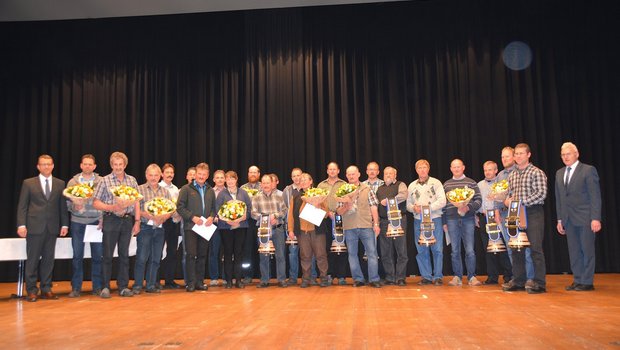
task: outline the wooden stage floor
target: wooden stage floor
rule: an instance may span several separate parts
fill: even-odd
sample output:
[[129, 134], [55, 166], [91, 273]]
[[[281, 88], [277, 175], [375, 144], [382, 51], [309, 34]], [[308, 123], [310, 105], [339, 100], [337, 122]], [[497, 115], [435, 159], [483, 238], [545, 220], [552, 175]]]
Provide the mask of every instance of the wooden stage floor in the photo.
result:
[[16, 283], [0, 283], [0, 322], [3, 326], [0, 341], [4, 349], [301, 349], [309, 348], [328, 349], [468, 349], [472, 348], [497, 349], [566, 349], [571, 348], [620, 349], [620, 274], [598, 274], [595, 278], [596, 292], [566, 292], [563, 287], [573, 280], [569, 275], [548, 275], [548, 294], [529, 295], [524, 292], [504, 293], [499, 286], [468, 287], [417, 286], [418, 278], [408, 278], [406, 287], [389, 286], [381, 288], [342, 286], [300, 288], [295, 285], [284, 289], [273, 286], [262, 290], [251, 285], [242, 290], [214, 287], [205, 292], [165, 291], [158, 295], [144, 294], [130, 298], [121, 298], [115, 292], [111, 299], [106, 300], [87, 294], [77, 299], [70, 299], [65, 296], [70, 290], [69, 282], [54, 283], [54, 291], [62, 297], [55, 301], [40, 300], [34, 303], [8, 298], [16, 289]]

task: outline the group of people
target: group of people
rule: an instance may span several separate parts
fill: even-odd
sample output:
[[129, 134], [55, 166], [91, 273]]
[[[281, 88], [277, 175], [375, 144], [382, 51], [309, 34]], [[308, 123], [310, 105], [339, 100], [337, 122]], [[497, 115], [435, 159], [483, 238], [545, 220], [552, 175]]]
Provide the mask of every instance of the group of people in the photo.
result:
[[[86, 183], [95, 189], [91, 200], [78, 204], [64, 197], [65, 182], [52, 176], [54, 165], [51, 155], [41, 155], [38, 159], [39, 176], [24, 180], [17, 209], [17, 234], [27, 242], [26, 285], [28, 301], [59, 298], [51, 289], [56, 237], [71, 234], [73, 250], [73, 273], [69, 297], [78, 297], [82, 294], [84, 238], [87, 225], [97, 225], [102, 231], [102, 243], [91, 242], [92, 294], [110, 299], [113, 258], [116, 247], [118, 252], [117, 287], [120, 296], [127, 297], [142, 293], [160, 293], [161, 288], [175, 289], [183, 287], [176, 283], [177, 251], [181, 249], [185, 291], [207, 290], [210, 285], [205, 284], [207, 260], [211, 285], [218, 285], [220, 259], [223, 255], [222, 277], [225, 288], [243, 288], [251, 282], [257, 244], [266, 243], [256, 238], [259, 230], [267, 230], [274, 249], [277, 286], [297, 285], [301, 265], [301, 288], [345, 283], [349, 268], [355, 286], [405, 285], [408, 259], [405, 235], [394, 235], [394, 209], [399, 213], [398, 229], [408, 233], [406, 211], [413, 214], [413, 236], [417, 251], [416, 259], [421, 275], [420, 285], [443, 285], [443, 242], [450, 244], [453, 275], [447, 285], [460, 286], [464, 283], [461, 243], [465, 252], [466, 283], [472, 286], [499, 283], [499, 274], [504, 275], [503, 291], [546, 292], [545, 259], [542, 246], [544, 234], [544, 203], [548, 193], [547, 178], [544, 172], [530, 162], [531, 151], [527, 144], [521, 143], [501, 150], [502, 172], [494, 161], [486, 161], [483, 166], [485, 178], [478, 183], [465, 175], [465, 163], [455, 158], [449, 166], [453, 176], [443, 183], [429, 175], [431, 167], [427, 160], [421, 159], [414, 164], [418, 178], [408, 185], [397, 179], [397, 168], [386, 166], [381, 180], [378, 162], [370, 162], [365, 170], [369, 178], [362, 182], [359, 168], [353, 164], [346, 169], [346, 181], [339, 178], [340, 168], [334, 161], [327, 165], [327, 178], [316, 185], [311, 175], [295, 167], [291, 173], [292, 184], [278, 190], [279, 178], [274, 174], [261, 175], [258, 166], [248, 168], [248, 183], [239, 186], [237, 172], [218, 170], [213, 174], [213, 187], [208, 182], [210, 166], [203, 162], [187, 170], [187, 183], [179, 189], [172, 182], [176, 170], [172, 164], [146, 166], [144, 185], [139, 185], [134, 177], [125, 173], [129, 159], [120, 151], [110, 155], [111, 173], [102, 177], [97, 174], [95, 156], [83, 155], [80, 165], [81, 171], [69, 180], [68, 186]], [[561, 146], [561, 156], [565, 166], [557, 171], [555, 185], [557, 231], [567, 237], [574, 282], [565, 289], [575, 291], [593, 290], [595, 232], [601, 231], [601, 201], [598, 174], [594, 167], [580, 162], [577, 147], [570, 142]], [[483, 282], [476, 278], [475, 232], [488, 240], [484, 224], [495, 222], [501, 230], [501, 239], [508, 244], [509, 236], [506, 220], [510, 203], [517, 199], [524, 208], [530, 246], [526, 249], [486, 254], [488, 278]], [[307, 221], [302, 213], [309, 202], [304, 199], [307, 191], [314, 187], [324, 190], [328, 197], [319, 204], [313, 202], [321, 211], [322, 222]], [[165, 198], [176, 202], [176, 211], [163, 216], [152, 215], [143, 205], [154, 198]], [[110, 189], [120, 185], [136, 188], [142, 198], [127, 206], [115, 199]], [[231, 200], [242, 202], [247, 209], [236, 221], [218, 215], [219, 209]], [[466, 187], [475, 191], [467, 205], [457, 206], [446, 200], [446, 192]], [[337, 221], [341, 223], [347, 250], [346, 254], [328, 254]], [[270, 287], [270, 254], [259, 254], [260, 280], [256, 288]], [[133, 287], [129, 286], [129, 246], [132, 236], [138, 236]], [[503, 202], [490, 196], [492, 184], [504, 180], [508, 181], [508, 194]], [[423, 223], [433, 225], [434, 245], [418, 241]], [[195, 226], [217, 226], [209, 241], [193, 230]], [[355, 185], [355, 193], [342, 199], [335, 193], [345, 184]], [[364, 249], [367, 271], [363, 271], [359, 252], [360, 242]], [[288, 279], [286, 268], [287, 239], [298, 244], [288, 245]], [[167, 256], [162, 260], [164, 245]]]

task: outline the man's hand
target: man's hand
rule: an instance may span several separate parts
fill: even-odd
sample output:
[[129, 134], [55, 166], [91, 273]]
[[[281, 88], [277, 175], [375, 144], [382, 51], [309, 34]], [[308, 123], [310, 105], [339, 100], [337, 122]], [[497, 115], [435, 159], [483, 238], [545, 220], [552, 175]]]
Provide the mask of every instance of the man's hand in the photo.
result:
[[140, 231], [140, 221], [135, 221], [134, 224], [132, 231], [132, 233], [135, 237]]
[[565, 235], [565, 230], [561, 222], [558, 222], [556, 227], [559, 234], [564, 235]]
[[68, 233], [68, 228], [66, 227], [62, 227], [60, 230], [60, 235], [61, 237], [65, 237]]
[[602, 225], [600, 221], [598, 220], [592, 220], [591, 223], [591, 229], [594, 233], [598, 233], [602, 228]]
[[201, 218], [196, 216], [195, 215], [192, 219], [192, 222], [196, 225], [200, 226], [203, 225], [203, 222]]
[[18, 236], [22, 238], [25, 238], [27, 235], [27, 228], [24, 226], [20, 227], [18, 227], [17, 232]]

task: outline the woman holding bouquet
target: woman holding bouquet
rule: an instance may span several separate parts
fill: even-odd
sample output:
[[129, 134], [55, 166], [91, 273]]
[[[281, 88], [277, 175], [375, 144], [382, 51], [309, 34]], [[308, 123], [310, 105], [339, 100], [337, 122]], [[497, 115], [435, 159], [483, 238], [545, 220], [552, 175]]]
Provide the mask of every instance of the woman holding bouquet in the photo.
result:
[[[307, 202], [303, 199], [313, 182], [312, 177], [306, 173], [301, 174], [301, 192], [293, 196], [289, 205], [288, 220], [289, 237], [297, 236], [300, 251], [302, 274], [302, 279], [301, 288], [309, 287], [311, 280], [312, 256], [314, 255], [316, 259], [320, 278], [320, 287], [328, 287], [327, 272], [328, 267], [326, 245], [326, 238], [324, 233], [317, 231], [317, 227], [313, 224], [301, 218], [300, 215], [306, 205], [313, 201], [309, 198]], [[324, 200], [321, 204], [314, 202], [320, 209], [327, 210]]]
[[[227, 279], [226, 289], [232, 288], [232, 279], [233, 275], [235, 279], [235, 287], [239, 288], [243, 288], [241, 269], [243, 249], [246, 238], [248, 226], [248, 210], [250, 210], [252, 203], [250, 197], [246, 191], [238, 189], [238, 175], [233, 171], [229, 171], [225, 173], [226, 188], [219, 193], [216, 200], [216, 208], [218, 208], [218, 226], [220, 233], [224, 250], [224, 275]], [[234, 257], [234, 269], [233, 266], [233, 255]]]

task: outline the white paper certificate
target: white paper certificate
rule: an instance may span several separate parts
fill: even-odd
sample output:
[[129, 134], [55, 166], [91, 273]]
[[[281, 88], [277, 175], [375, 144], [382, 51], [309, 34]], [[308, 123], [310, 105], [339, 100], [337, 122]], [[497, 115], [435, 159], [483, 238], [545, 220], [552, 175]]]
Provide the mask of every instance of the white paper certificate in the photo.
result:
[[84, 238], [83, 242], [87, 243], [90, 242], [97, 243], [101, 243], [102, 241], [102, 232], [98, 227], [98, 225], [86, 225]]
[[306, 204], [300, 213], [300, 218], [312, 223], [316, 226], [320, 226], [323, 219], [325, 217], [326, 211], [316, 207], [308, 203]]
[[[204, 226], [204, 224], [202, 225], [193, 225], [192, 230], [202, 237], [209, 241], [212, 236], [218, 227], [214, 224], [213, 224], [209, 226]], [[201, 216], [201, 220], [204, 222], [202, 223], [206, 222], [206, 218], [202, 217]]]

